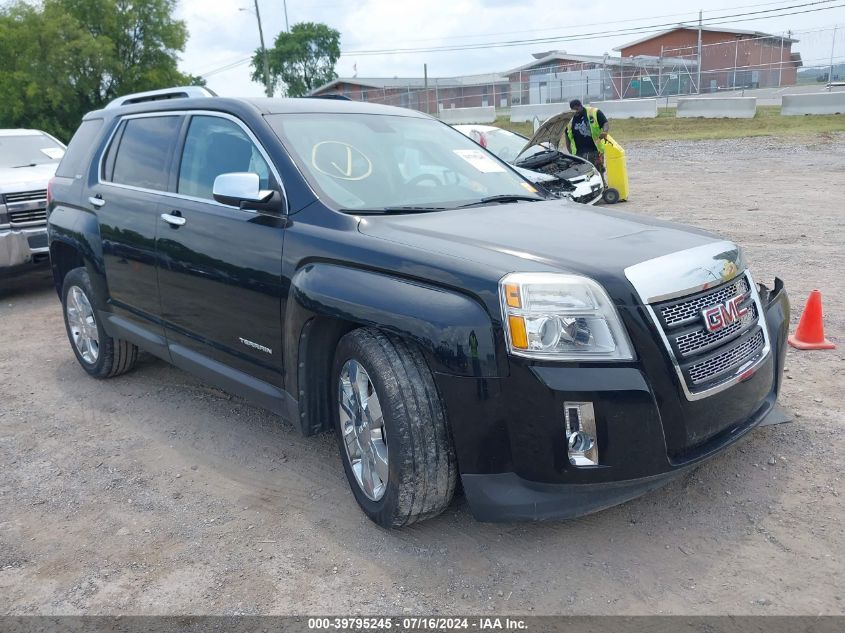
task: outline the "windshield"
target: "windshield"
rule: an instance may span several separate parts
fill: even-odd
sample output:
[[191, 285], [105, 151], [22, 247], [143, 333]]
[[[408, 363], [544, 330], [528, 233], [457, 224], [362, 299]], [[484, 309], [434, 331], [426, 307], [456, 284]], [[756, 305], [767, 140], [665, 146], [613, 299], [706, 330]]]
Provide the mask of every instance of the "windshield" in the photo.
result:
[[460, 133], [434, 119], [401, 116], [341, 113], [267, 115], [267, 120], [278, 134], [312, 186], [339, 209], [369, 211], [397, 209], [450, 209], [496, 197], [542, 199], [531, 184]]
[[63, 146], [51, 138], [43, 134], [32, 134], [28, 135], [18, 135], [10, 136], [0, 135], [0, 167], [24, 167], [47, 163], [57, 163], [65, 153]]
[[520, 156], [521, 151], [530, 139], [504, 129], [482, 130], [473, 130], [471, 138], [503, 160], [510, 162], [514, 161], [517, 157], [526, 158], [540, 152], [547, 151], [546, 147], [535, 145], [528, 149]]

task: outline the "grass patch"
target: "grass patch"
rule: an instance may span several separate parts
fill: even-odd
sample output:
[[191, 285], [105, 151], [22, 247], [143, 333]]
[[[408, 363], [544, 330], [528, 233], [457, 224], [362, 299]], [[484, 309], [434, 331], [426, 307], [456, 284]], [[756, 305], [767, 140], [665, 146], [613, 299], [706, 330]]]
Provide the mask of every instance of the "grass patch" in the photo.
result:
[[[675, 108], [659, 108], [657, 119], [611, 119], [611, 134], [622, 143], [634, 140], [685, 140], [718, 139], [764, 136], [822, 135], [845, 130], [845, 115], [781, 116], [779, 106], [758, 106], [754, 119], [725, 119], [675, 118]], [[511, 123], [507, 117], [498, 117], [494, 125], [528, 136], [532, 135], [532, 123]]]

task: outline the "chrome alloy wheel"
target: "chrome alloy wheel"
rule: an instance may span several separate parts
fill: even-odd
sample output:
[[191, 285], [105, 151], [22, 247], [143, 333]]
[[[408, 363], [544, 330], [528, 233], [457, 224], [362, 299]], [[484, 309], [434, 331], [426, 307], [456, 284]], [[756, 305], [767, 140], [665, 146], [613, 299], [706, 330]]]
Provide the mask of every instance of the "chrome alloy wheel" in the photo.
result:
[[338, 389], [340, 427], [347, 456], [358, 485], [367, 497], [374, 501], [378, 501], [384, 496], [387, 486], [389, 473], [388, 466], [388, 449], [381, 405], [373, 383], [365, 369], [356, 360], [347, 360], [340, 373]]
[[77, 286], [72, 286], [69, 291], [67, 297], [66, 315], [69, 328], [74, 345], [85, 362], [92, 365], [96, 363], [99, 355], [99, 336], [92, 306], [83, 290]]

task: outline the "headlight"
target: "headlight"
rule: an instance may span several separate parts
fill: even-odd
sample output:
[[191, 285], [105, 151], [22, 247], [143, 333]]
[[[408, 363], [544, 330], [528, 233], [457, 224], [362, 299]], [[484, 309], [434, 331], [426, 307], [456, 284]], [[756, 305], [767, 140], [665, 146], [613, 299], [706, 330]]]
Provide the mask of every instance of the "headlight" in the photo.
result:
[[575, 361], [596, 360], [633, 360], [632, 347], [616, 310], [604, 289], [592, 279], [576, 275], [549, 273], [511, 273], [500, 280], [500, 294], [510, 354], [539, 359]]

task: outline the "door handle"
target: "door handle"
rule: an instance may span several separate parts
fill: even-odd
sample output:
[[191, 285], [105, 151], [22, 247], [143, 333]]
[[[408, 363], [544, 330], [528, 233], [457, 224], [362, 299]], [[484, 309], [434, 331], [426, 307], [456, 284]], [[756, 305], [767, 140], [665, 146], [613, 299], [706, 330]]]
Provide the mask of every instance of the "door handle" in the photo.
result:
[[105, 200], [98, 196], [92, 196], [88, 198], [89, 203], [95, 207], [99, 208], [101, 207], [105, 204]]
[[187, 220], [179, 215], [164, 213], [160, 215], [162, 219], [173, 227], [177, 227], [185, 225]]

